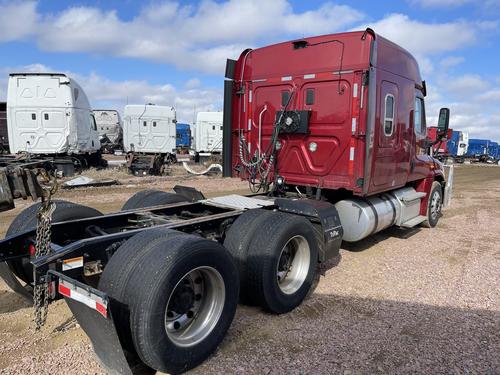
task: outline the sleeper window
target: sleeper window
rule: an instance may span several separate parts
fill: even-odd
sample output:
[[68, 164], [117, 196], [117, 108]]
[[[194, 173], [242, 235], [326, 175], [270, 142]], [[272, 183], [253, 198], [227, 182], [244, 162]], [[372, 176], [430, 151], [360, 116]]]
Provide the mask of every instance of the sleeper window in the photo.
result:
[[306, 105], [313, 105], [314, 103], [314, 89], [307, 89], [306, 92]]
[[289, 91], [282, 91], [281, 94], [281, 103], [282, 107], [285, 107], [287, 104], [289, 100], [290, 95]]
[[414, 118], [414, 126], [416, 131], [421, 134], [425, 134], [426, 132], [425, 111], [423, 99], [419, 97], [416, 97], [415, 101]]
[[390, 136], [393, 134], [394, 122], [394, 96], [390, 94], [387, 94], [385, 98], [385, 102], [384, 129], [384, 133], [386, 136]]
[[147, 126], [147, 122], [145, 121], [143, 121], [143, 126], [146, 127]]
[[157, 126], [157, 122], [155, 121], [153, 121], [153, 127], [156, 127]]

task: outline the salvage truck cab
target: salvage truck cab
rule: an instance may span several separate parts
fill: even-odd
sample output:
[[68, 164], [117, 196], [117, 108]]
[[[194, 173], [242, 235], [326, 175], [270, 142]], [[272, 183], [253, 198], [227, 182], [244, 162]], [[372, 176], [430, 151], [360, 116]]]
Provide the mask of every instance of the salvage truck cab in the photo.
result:
[[[284, 314], [299, 306], [310, 291], [317, 273], [317, 264], [338, 255], [342, 241], [358, 241], [388, 227], [435, 226], [451, 194], [453, 168], [446, 167], [429, 155], [432, 144], [426, 137], [425, 104], [426, 87], [414, 58], [400, 47], [368, 30], [303, 39], [243, 52], [237, 61], [228, 60], [224, 94], [223, 145], [224, 175], [247, 179], [253, 194], [222, 196], [208, 199], [194, 188], [175, 186], [174, 193], [147, 189], [132, 196], [118, 213], [104, 215], [95, 209], [63, 201], [49, 201], [31, 206], [16, 216], [0, 246], [0, 275], [12, 289], [35, 301], [37, 324], [43, 324], [45, 300], [64, 297], [77, 320], [91, 340], [98, 359], [110, 373], [131, 374], [142, 367], [177, 374], [197, 366], [215, 350], [229, 329], [238, 302], [260, 306], [271, 313]], [[448, 132], [449, 109], [440, 110], [438, 134], [442, 137]], [[45, 236], [36, 237], [36, 225]]]

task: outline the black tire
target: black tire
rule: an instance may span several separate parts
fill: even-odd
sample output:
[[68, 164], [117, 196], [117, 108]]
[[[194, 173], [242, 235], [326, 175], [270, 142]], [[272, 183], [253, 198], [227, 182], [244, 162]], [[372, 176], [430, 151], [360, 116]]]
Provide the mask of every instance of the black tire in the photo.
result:
[[251, 304], [251, 300], [248, 296], [247, 267], [247, 263], [248, 249], [253, 238], [257, 235], [256, 230], [262, 221], [272, 214], [272, 211], [260, 209], [255, 209], [247, 211], [238, 217], [228, 230], [224, 242], [224, 247], [231, 253], [234, 258], [238, 268], [240, 279], [240, 302], [244, 304]]
[[119, 247], [106, 266], [99, 281], [99, 289], [105, 292], [111, 298], [113, 317], [121, 343], [129, 351], [134, 352], [130, 328], [129, 319], [130, 314], [127, 290], [129, 280], [138, 267], [154, 246], [167, 240], [177, 235], [183, 235], [182, 232], [164, 228], [154, 228], [136, 234]]
[[[220, 244], [192, 235], [177, 236], [154, 247], [137, 267], [129, 282], [132, 287], [128, 288], [131, 314], [130, 322], [135, 349], [144, 363], [152, 368], [167, 373], [180, 373], [195, 367], [206, 359], [217, 347], [223, 339], [234, 317], [238, 299], [239, 283], [237, 268], [231, 255]], [[192, 310], [196, 300], [200, 300], [199, 306], [211, 306], [212, 300], [216, 307], [207, 310], [218, 312], [213, 315], [209, 315], [204, 319], [200, 318], [206, 309], [201, 307], [184, 329], [190, 330], [197, 326], [196, 320], [202, 327], [207, 327], [199, 322], [211, 322], [201, 337], [191, 332], [180, 338], [173, 338], [175, 334], [168, 330], [171, 325], [166, 321], [171, 308], [171, 300], [173, 292], [186, 287], [185, 280], [194, 272], [209, 272], [218, 275], [217, 280], [223, 284], [210, 284], [209, 277], [199, 277], [204, 290], [217, 292], [218, 298], [203, 300], [201, 293], [199, 299], [190, 298], [186, 308]], [[198, 298], [194, 290], [191, 295]], [[223, 291], [224, 297], [219, 296]]]
[[188, 202], [188, 199], [180, 194], [151, 189], [141, 191], [135, 194], [130, 198], [127, 201], [122, 208], [122, 211], [127, 210], [133, 209], [150, 207], [160, 205], [164, 205], [173, 203]]
[[[56, 207], [52, 216], [52, 221], [54, 223], [71, 220], [102, 216], [101, 212], [93, 208], [70, 202], [62, 200], [54, 200]], [[6, 237], [29, 230], [35, 229], [37, 224], [37, 214], [41, 203], [35, 203], [19, 213], [10, 225], [6, 233]], [[32, 267], [29, 259], [23, 258], [19, 260], [6, 262], [11, 271], [19, 278], [23, 281], [28, 284], [33, 281]], [[24, 287], [31, 295], [32, 291], [30, 285]]]
[[[443, 201], [443, 197], [442, 186], [438, 181], [434, 181], [432, 185], [431, 190], [428, 201], [427, 210], [427, 215], [426, 213], [427, 218], [422, 224], [424, 227], [431, 228], [435, 227], [437, 224], [441, 215], [441, 210]], [[434, 206], [437, 204], [437, 207]]]
[[[247, 263], [247, 275], [249, 296], [253, 303], [260, 305], [268, 311], [279, 314], [289, 312], [299, 305], [307, 295], [314, 281], [318, 265], [318, 246], [316, 234], [312, 224], [304, 217], [277, 212], [273, 212], [273, 214], [262, 221], [256, 230], [257, 235], [250, 244]], [[295, 254], [287, 258], [293, 263], [293, 267], [288, 267], [288, 271], [279, 272], [283, 278], [282, 286], [278, 281], [278, 271], [280, 271], [280, 260], [286, 259], [281, 257], [283, 251]], [[295, 242], [297, 244], [294, 251]]]
[[[64, 221], [79, 219], [94, 217], [104, 215], [99, 211], [90, 207], [62, 200], [53, 200], [56, 204], [56, 208], [52, 216], [52, 222], [56, 223]], [[10, 236], [27, 230], [36, 228], [37, 220], [37, 213], [41, 204], [40, 201], [28, 207], [19, 213], [10, 225], [6, 233], [6, 236]]]

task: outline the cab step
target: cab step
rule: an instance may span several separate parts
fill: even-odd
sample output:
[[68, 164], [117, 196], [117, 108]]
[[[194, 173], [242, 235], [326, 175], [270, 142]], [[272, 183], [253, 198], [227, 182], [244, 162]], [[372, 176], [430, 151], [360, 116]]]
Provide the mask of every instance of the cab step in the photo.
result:
[[416, 192], [412, 193], [409, 193], [404, 195], [400, 198], [405, 204], [408, 203], [412, 202], [418, 199], [420, 199], [426, 196], [426, 193], [424, 192]]
[[427, 217], [423, 215], [419, 215], [401, 224], [401, 227], [410, 228], [414, 227], [423, 222], [427, 219]]

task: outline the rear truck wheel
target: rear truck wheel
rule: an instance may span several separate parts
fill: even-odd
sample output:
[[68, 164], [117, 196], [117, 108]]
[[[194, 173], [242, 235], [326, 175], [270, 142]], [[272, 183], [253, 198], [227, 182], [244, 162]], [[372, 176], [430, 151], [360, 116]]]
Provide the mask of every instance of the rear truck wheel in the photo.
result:
[[304, 217], [277, 212], [274, 213], [262, 221], [256, 230], [257, 235], [253, 239], [249, 247], [247, 263], [247, 270], [249, 297], [255, 303], [260, 305], [270, 312], [279, 314], [289, 312], [299, 305], [307, 295], [314, 281], [318, 265], [318, 247], [317, 238], [312, 224]]
[[253, 209], [245, 212], [236, 219], [227, 232], [224, 242], [224, 247], [231, 253], [234, 258], [238, 268], [240, 279], [240, 302], [244, 304], [252, 304], [248, 296], [249, 293], [247, 279], [247, 263], [248, 249], [253, 238], [259, 235], [256, 230], [262, 221], [272, 214], [272, 211], [260, 209]]
[[130, 197], [121, 209], [122, 211], [127, 210], [133, 209], [150, 207], [160, 205], [164, 205], [173, 203], [188, 202], [188, 199], [180, 194], [151, 189], [147, 189], [139, 192]]
[[442, 185], [438, 181], [434, 181], [432, 185], [431, 191], [429, 197], [427, 211], [427, 218], [422, 224], [424, 227], [431, 228], [435, 227], [437, 224], [441, 215], [441, 212], [443, 201]]
[[[22, 259], [6, 262], [0, 265], [1, 273], [3, 274], [8, 271], [27, 284], [23, 285], [14, 277], [7, 275], [4, 279], [11, 289], [26, 297], [31, 299], [32, 293], [32, 289], [29, 284], [33, 281], [33, 271], [31, 266], [30, 259], [22, 258]], [[56, 223], [58, 222], [102, 216], [101, 212], [93, 208], [62, 200], [54, 200], [56, 207], [52, 216], [52, 222]], [[29, 230], [35, 229], [37, 224], [37, 214], [41, 203], [35, 203], [22, 211], [12, 222], [7, 230], [6, 237], [7, 237]], [[27, 293], [20, 293], [23, 289]]]
[[133, 345], [129, 321], [130, 317], [129, 303], [127, 290], [129, 281], [137, 267], [154, 247], [159, 243], [163, 243], [177, 235], [185, 235], [181, 232], [164, 228], [154, 228], [138, 233], [129, 239], [119, 247], [105, 267], [100, 279], [98, 288], [107, 294], [111, 300], [111, 309], [113, 313], [114, 322], [122, 345], [125, 349], [131, 352], [135, 352]]
[[169, 239], [155, 245], [147, 255], [137, 266], [129, 282], [130, 322], [134, 346], [142, 361], [147, 365], [159, 371], [170, 373], [181, 373], [197, 366], [213, 353], [224, 337], [233, 319], [238, 301], [239, 285], [238, 273], [234, 260], [227, 250], [218, 243], [195, 236], [186, 234]]

